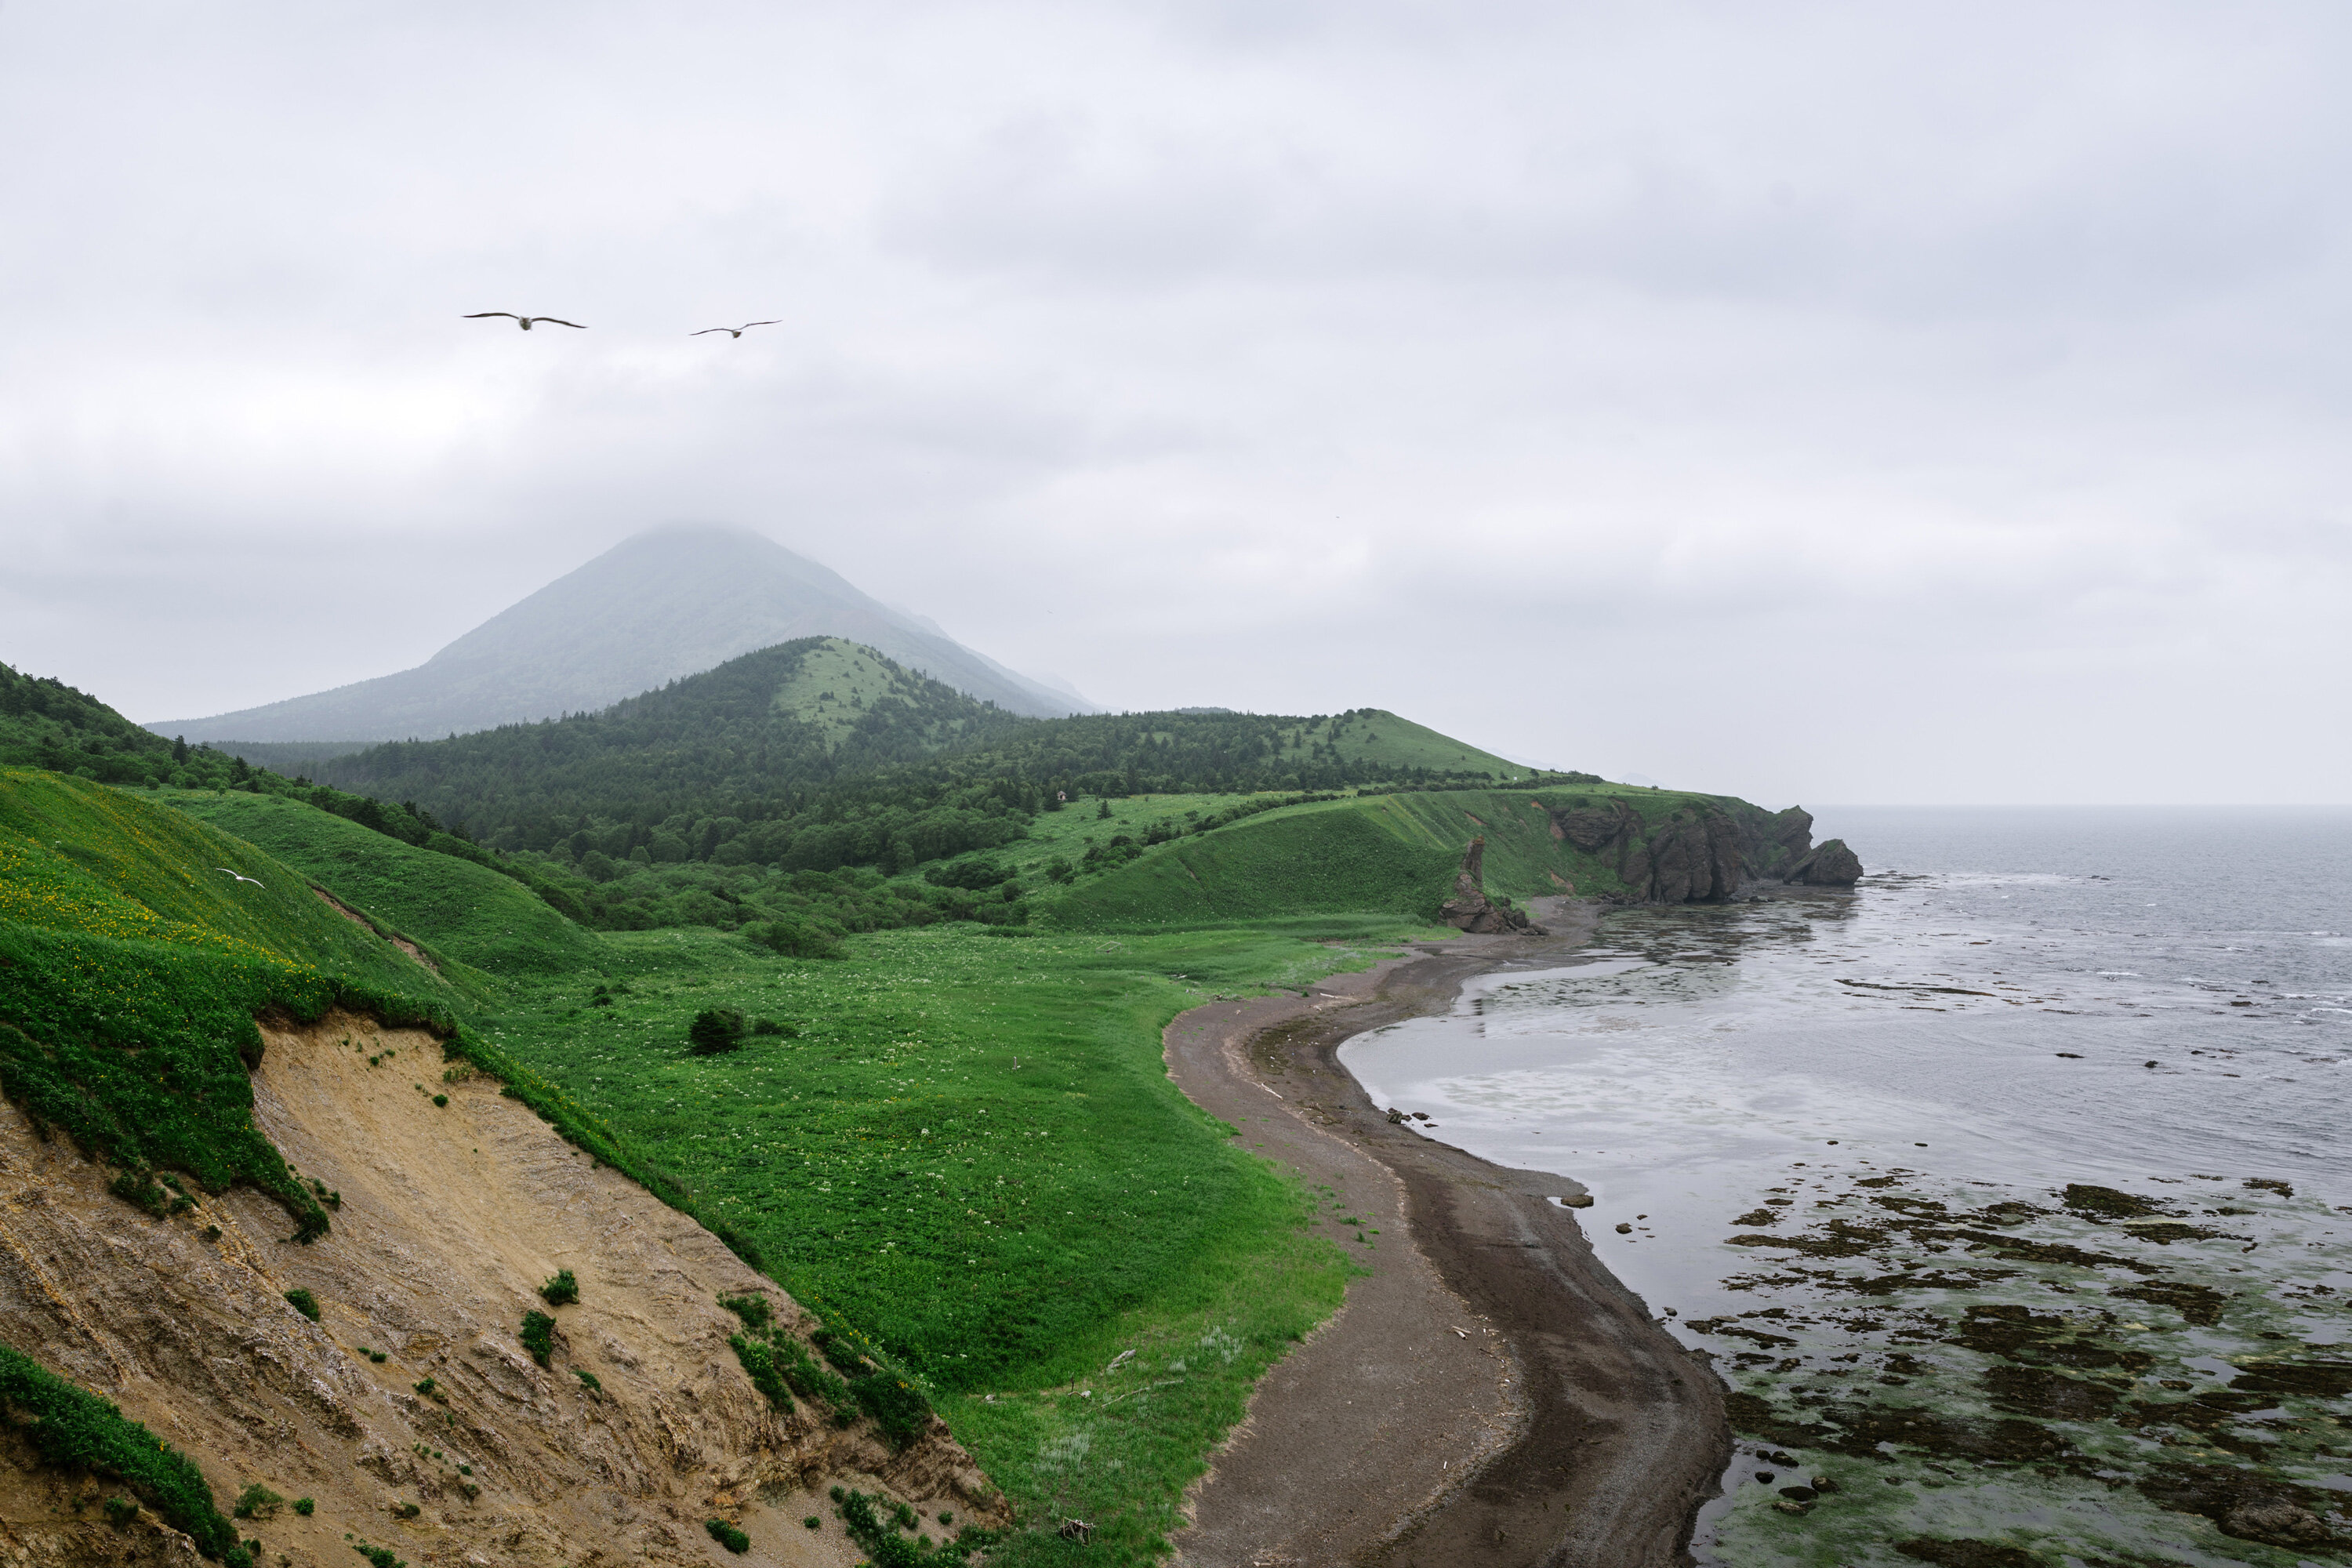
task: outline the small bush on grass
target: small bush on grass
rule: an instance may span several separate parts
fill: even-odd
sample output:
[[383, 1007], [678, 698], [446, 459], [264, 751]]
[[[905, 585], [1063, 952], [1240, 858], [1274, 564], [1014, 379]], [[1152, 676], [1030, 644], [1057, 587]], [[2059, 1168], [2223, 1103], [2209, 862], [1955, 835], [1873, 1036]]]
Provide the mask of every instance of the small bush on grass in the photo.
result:
[[711, 1056], [733, 1051], [740, 1047], [746, 1028], [743, 1014], [730, 1009], [706, 1009], [697, 1014], [688, 1028], [688, 1046], [692, 1055]]
[[845, 950], [831, 933], [805, 921], [788, 917], [761, 925], [757, 923], [744, 928], [743, 935], [781, 955], [814, 959], [845, 959]]
[[520, 1341], [539, 1365], [546, 1368], [554, 1347], [553, 1339], [555, 1321], [546, 1313], [534, 1310], [525, 1314], [519, 1334]]
[[320, 1307], [313, 1293], [305, 1288], [296, 1288], [284, 1292], [284, 1299], [299, 1313], [313, 1322], [320, 1321]]
[[552, 1307], [577, 1303], [580, 1298], [578, 1285], [572, 1270], [565, 1268], [539, 1287], [539, 1294]]
[[725, 1520], [712, 1519], [706, 1521], [706, 1528], [710, 1536], [731, 1553], [741, 1554], [749, 1551], [751, 1542], [748, 1534]]

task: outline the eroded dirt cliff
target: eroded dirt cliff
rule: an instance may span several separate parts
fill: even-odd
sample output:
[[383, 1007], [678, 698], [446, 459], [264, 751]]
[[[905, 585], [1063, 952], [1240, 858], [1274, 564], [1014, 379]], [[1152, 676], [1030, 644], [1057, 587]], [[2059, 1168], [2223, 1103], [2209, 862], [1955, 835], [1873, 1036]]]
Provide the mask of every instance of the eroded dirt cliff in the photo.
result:
[[[815, 1322], [696, 1223], [566, 1143], [488, 1078], [445, 1083], [443, 1054], [431, 1036], [337, 1013], [310, 1026], [270, 1028], [256, 1083], [256, 1120], [304, 1177], [341, 1196], [329, 1237], [301, 1247], [278, 1204], [239, 1190], [158, 1220], [108, 1194], [109, 1172], [59, 1136], [44, 1142], [15, 1108], [0, 1104], [0, 1337], [120, 1405], [200, 1464], [223, 1506], [257, 1481], [288, 1500], [265, 1517], [238, 1521], [269, 1563], [352, 1564], [355, 1541], [386, 1546], [411, 1563], [583, 1565], [614, 1562], [847, 1564], [860, 1559], [824, 1496], [837, 1482], [905, 1500], [929, 1520], [996, 1523], [995, 1494], [940, 1424], [897, 1454], [864, 1423], [844, 1430], [806, 1402], [782, 1415], [750, 1384], [727, 1341], [740, 1325], [717, 1300], [724, 1293], [765, 1292], [785, 1326], [804, 1331]], [[24, 1447], [0, 1445], [0, 1561], [30, 1563], [198, 1562], [147, 1514], [126, 1524], [106, 1519], [104, 1482], [38, 1470]], [[549, 1367], [538, 1366], [517, 1337], [526, 1312], [550, 1310], [558, 1325]], [[566, 1268], [579, 1280], [579, 1303], [548, 1310], [536, 1287]], [[748, 1556], [729, 1556], [704, 1528], [713, 1517], [737, 1522], [753, 1542]], [[316, 1323], [285, 1300], [298, 1288], [316, 1297]]]

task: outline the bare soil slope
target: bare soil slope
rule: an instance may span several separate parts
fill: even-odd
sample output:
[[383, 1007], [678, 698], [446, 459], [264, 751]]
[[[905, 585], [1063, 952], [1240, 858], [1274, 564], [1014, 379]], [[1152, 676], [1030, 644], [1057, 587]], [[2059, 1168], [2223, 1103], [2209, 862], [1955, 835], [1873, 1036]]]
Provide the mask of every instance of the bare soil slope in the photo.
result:
[[[0, 1338], [109, 1398], [197, 1461], [226, 1507], [251, 1481], [316, 1509], [240, 1521], [271, 1563], [351, 1564], [355, 1537], [418, 1564], [588, 1564], [614, 1562], [847, 1564], [859, 1559], [823, 1495], [837, 1480], [971, 1522], [992, 1522], [993, 1491], [940, 1424], [896, 1455], [865, 1424], [841, 1430], [807, 1405], [782, 1415], [750, 1384], [727, 1341], [740, 1325], [716, 1300], [721, 1293], [765, 1291], [784, 1324], [803, 1331], [814, 1321], [698, 1226], [566, 1143], [489, 1079], [444, 1084], [442, 1052], [430, 1036], [333, 1013], [314, 1026], [272, 1029], [256, 1081], [256, 1120], [303, 1176], [341, 1194], [331, 1235], [309, 1247], [289, 1243], [283, 1209], [243, 1190], [157, 1221], [106, 1193], [107, 1172], [0, 1105]], [[29, 1452], [0, 1447], [0, 1563], [195, 1562], [193, 1552], [146, 1516], [124, 1528], [104, 1521], [101, 1482], [28, 1468]], [[563, 1268], [577, 1275], [580, 1302], [561, 1308], [550, 1368], [537, 1366], [517, 1338], [541, 1283]], [[749, 1557], [729, 1557], [703, 1528], [712, 1517], [736, 1521], [754, 1542]], [[314, 1324], [284, 1300], [297, 1287], [314, 1293], [321, 1316]]]

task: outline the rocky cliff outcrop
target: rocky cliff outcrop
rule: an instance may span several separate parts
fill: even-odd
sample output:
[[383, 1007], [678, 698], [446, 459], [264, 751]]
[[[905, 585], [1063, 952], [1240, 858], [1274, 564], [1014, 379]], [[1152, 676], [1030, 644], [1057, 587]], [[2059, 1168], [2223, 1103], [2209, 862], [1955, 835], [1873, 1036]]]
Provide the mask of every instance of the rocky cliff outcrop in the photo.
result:
[[1521, 912], [1491, 901], [1483, 890], [1483, 860], [1486, 839], [1482, 835], [1474, 837], [1466, 847], [1455, 879], [1453, 894], [1440, 908], [1440, 920], [1470, 933], [1496, 933], [1510, 931], [1540, 932]]
[[1824, 879], [1853, 858], [1839, 847], [1843, 860], [1822, 861], [1811, 844], [1811, 816], [1798, 806], [1773, 815], [1735, 801], [1732, 810], [1710, 803], [1685, 806], [1658, 821], [1646, 818], [1622, 798], [1549, 810], [1551, 836], [1609, 866], [1626, 890], [1618, 897], [1635, 902], [1718, 901], [1735, 897], [1745, 882], [1782, 876], [1798, 864], [1825, 866]]
[[[224, 1508], [252, 1482], [287, 1500], [237, 1524], [265, 1544], [261, 1562], [351, 1563], [353, 1537], [421, 1566], [720, 1562], [704, 1521], [730, 1519], [751, 1536], [760, 1563], [847, 1565], [859, 1558], [824, 1497], [836, 1480], [971, 1523], [998, 1521], [996, 1494], [939, 1422], [897, 1452], [863, 1421], [844, 1429], [808, 1401], [783, 1412], [751, 1385], [728, 1341], [742, 1325], [718, 1302], [723, 1293], [764, 1293], [786, 1330], [805, 1333], [814, 1321], [699, 1226], [563, 1141], [488, 1079], [448, 1082], [433, 1037], [335, 1013], [312, 1026], [270, 1027], [255, 1085], [255, 1119], [306, 1181], [340, 1196], [331, 1236], [295, 1246], [282, 1208], [246, 1188], [156, 1219], [108, 1193], [109, 1172], [0, 1104], [0, 1338], [119, 1405], [198, 1463]], [[98, 1506], [111, 1487], [34, 1468], [0, 1441], [0, 1563], [196, 1562], [150, 1514], [118, 1527]], [[543, 1365], [518, 1338], [526, 1312], [556, 1320]], [[536, 1289], [562, 1268], [577, 1276], [577, 1304], [548, 1307]], [[316, 1319], [289, 1303], [288, 1291], [308, 1291]]]
[[1864, 874], [1864, 868], [1857, 856], [1840, 839], [1831, 839], [1801, 857], [1782, 874], [1781, 880], [1787, 884], [1852, 887]]
[[1603, 805], [1578, 807], [1551, 813], [1554, 836], [1608, 864], [1626, 889], [1625, 897], [1635, 902], [1676, 902], [1727, 899], [1738, 889], [1750, 858], [1744, 852], [1742, 826], [1726, 812], [1711, 807], [1687, 807], [1655, 824], [1650, 823], [1622, 800]]

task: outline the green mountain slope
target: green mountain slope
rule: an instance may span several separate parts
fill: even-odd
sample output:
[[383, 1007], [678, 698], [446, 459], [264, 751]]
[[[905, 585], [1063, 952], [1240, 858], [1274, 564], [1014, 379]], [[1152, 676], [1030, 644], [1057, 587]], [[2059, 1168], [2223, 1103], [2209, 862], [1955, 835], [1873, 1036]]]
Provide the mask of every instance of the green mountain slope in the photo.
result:
[[891, 665], [871, 651], [831, 638], [811, 638], [767, 648], [593, 714], [428, 742], [397, 742], [320, 764], [322, 780], [387, 800], [412, 800], [441, 818], [466, 823], [484, 841], [536, 848], [576, 829], [583, 816], [655, 825], [686, 810], [709, 816], [740, 800], [790, 798], [849, 776], [868, 773], [1008, 730], [1023, 721]]
[[1006, 841], [972, 816], [1032, 818], [1055, 796], [1331, 790], [1378, 783], [1489, 782], [1528, 775], [1526, 769], [1381, 710], [1312, 717], [1205, 712], [1094, 715], [1041, 721], [1008, 714], [902, 669], [871, 649], [837, 639], [809, 639], [765, 649], [594, 714], [433, 742], [394, 743], [318, 764], [327, 782], [466, 825], [476, 837], [504, 849], [558, 850], [568, 862], [594, 851], [608, 860], [698, 861], [828, 870], [851, 864], [890, 869]]
[[466, 859], [422, 848], [291, 798], [235, 792], [184, 794], [174, 792], [161, 798], [191, 816], [260, 847], [436, 956], [497, 975], [567, 973], [595, 970], [604, 958], [601, 942], [513, 879]]

